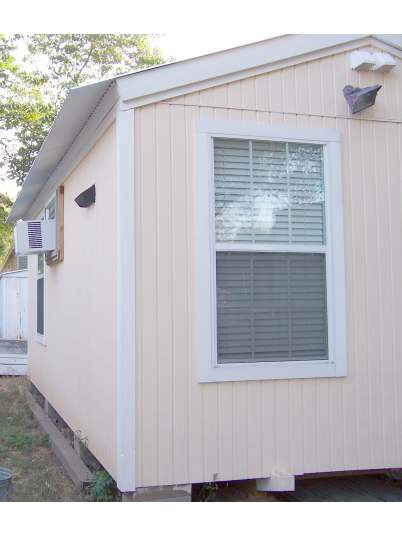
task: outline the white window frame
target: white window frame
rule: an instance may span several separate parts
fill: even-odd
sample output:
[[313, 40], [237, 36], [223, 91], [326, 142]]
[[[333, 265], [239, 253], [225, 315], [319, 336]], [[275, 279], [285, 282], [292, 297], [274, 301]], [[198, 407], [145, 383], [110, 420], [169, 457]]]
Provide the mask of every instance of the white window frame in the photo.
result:
[[57, 191], [55, 191], [48, 200], [42, 213], [42, 218], [47, 220], [48, 218], [49, 205], [53, 202], [55, 206], [54, 209], [55, 214], [54, 219], [56, 227], [56, 245], [55, 249], [51, 251], [44, 254], [45, 260], [46, 265], [48, 261], [50, 256], [57, 254], [59, 245], [58, 244], [59, 239], [58, 210], [58, 200]]
[[[345, 278], [342, 187], [340, 145], [340, 134], [336, 129], [303, 128], [238, 121], [201, 120], [196, 123], [197, 139], [197, 195], [196, 199], [197, 225], [197, 332], [198, 378], [199, 382], [242, 381], [255, 380], [329, 377], [345, 376], [347, 371]], [[319, 144], [323, 146], [325, 203], [326, 245], [300, 245], [254, 244], [252, 250], [268, 252], [309, 252], [326, 253], [327, 314], [328, 330], [328, 360], [323, 360], [217, 364], [216, 253], [215, 226], [215, 194], [213, 137]], [[242, 251], [242, 244], [220, 244], [219, 250]], [[247, 244], [247, 252], [251, 249]]]

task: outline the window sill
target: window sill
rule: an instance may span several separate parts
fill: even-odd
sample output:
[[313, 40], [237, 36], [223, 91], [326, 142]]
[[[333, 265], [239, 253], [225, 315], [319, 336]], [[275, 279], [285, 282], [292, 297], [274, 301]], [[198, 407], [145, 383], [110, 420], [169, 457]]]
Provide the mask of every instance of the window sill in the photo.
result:
[[346, 367], [337, 367], [336, 363], [327, 361], [312, 361], [261, 363], [228, 364], [213, 366], [201, 369], [199, 375], [199, 383], [234, 381], [269, 380], [278, 379], [292, 379], [315, 378], [341, 377], [346, 376]]
[[46, 343], [45, 336], [38, 333], [36, 333], [36, 342], [42, 345], [42, 346], [46, 346]]

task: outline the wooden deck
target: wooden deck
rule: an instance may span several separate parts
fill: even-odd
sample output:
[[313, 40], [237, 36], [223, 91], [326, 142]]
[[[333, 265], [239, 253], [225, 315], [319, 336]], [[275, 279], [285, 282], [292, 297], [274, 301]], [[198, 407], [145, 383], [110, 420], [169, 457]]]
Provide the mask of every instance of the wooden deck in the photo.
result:
[[296, 491], [284, 494], [284, 500], [302, 502], [398, 502], [402, 501], [402, 481], [392, 480], [385, 475], [371, 474], [373, 475], [350, 476], [304, 479], [296, 481]]
[[0, 339], [0, 375], [25, 375], [27, 371], [27, 362], [28, 358], [27, 353], [27, 340], [22, 340]]

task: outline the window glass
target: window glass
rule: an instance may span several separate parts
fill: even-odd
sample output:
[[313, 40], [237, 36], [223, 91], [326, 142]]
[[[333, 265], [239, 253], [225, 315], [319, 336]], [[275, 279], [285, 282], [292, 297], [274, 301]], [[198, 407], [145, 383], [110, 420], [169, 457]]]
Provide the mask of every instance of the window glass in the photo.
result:
[[45, 219], [55, 219], [56, 217], [56, 199], [54, 196], [51, 201], [48, 204], [45, 210]]
[[289, 143], [269, 141], [254, 141], [230, 139], [214, 139], [214, 149], [216, 240], [222, 242], [278, 243], [289, 244], [325, 244], [323, 153], [322, 146], [313, 144]]
[[37, 333], [44, 336], [44, 278], [42, 277], [37, 279]]
[[217, 313], [218, 335], [218, 363], [273, 361], [322, 360], [328, 358], [325, 262], [325, 254], [297, 253], [225, 252], [219, 251], [217, 255]]
[[38, 254], [37, 257], [37, 274], [40, 275], [44, 274], [44, 254]]
[[[216, 261], [218, 364], [226, 363], [319, 360], [328, 360], [326, 289], [325, 213], [323, 150], [321, 145], [302, 143], [216, 138], [214, 145]], [[301, 245], [308, 251], [296, 251]]]

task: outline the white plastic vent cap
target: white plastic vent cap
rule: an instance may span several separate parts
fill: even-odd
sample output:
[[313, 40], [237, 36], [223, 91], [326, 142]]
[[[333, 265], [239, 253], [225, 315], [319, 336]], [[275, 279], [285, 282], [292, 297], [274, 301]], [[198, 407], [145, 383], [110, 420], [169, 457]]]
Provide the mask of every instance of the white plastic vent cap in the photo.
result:
[[386, 53], [373, 53], [374, 62], [374, 66], [372, 68], [373, 71], [384, 72], [388, 72], [396, 66], [396, 61], [390, 54]]
[[360, 71], [369, 71], [388, 72], [396, 66], [396, 61], [390, 54], [383, 52], [377, 52], [373, 53], [361, 50], [357, 50], [350, 53], [350, 66], [353, 70]]
[[367, 71], [373, 68], [375, 64], [375, 60], [373, 56], [374, 55], [367, 51], [363, 51], [357, 50], [359, 51], [353, 51], [350, 55], [350, 66], [353, 70], [362, 71]]

